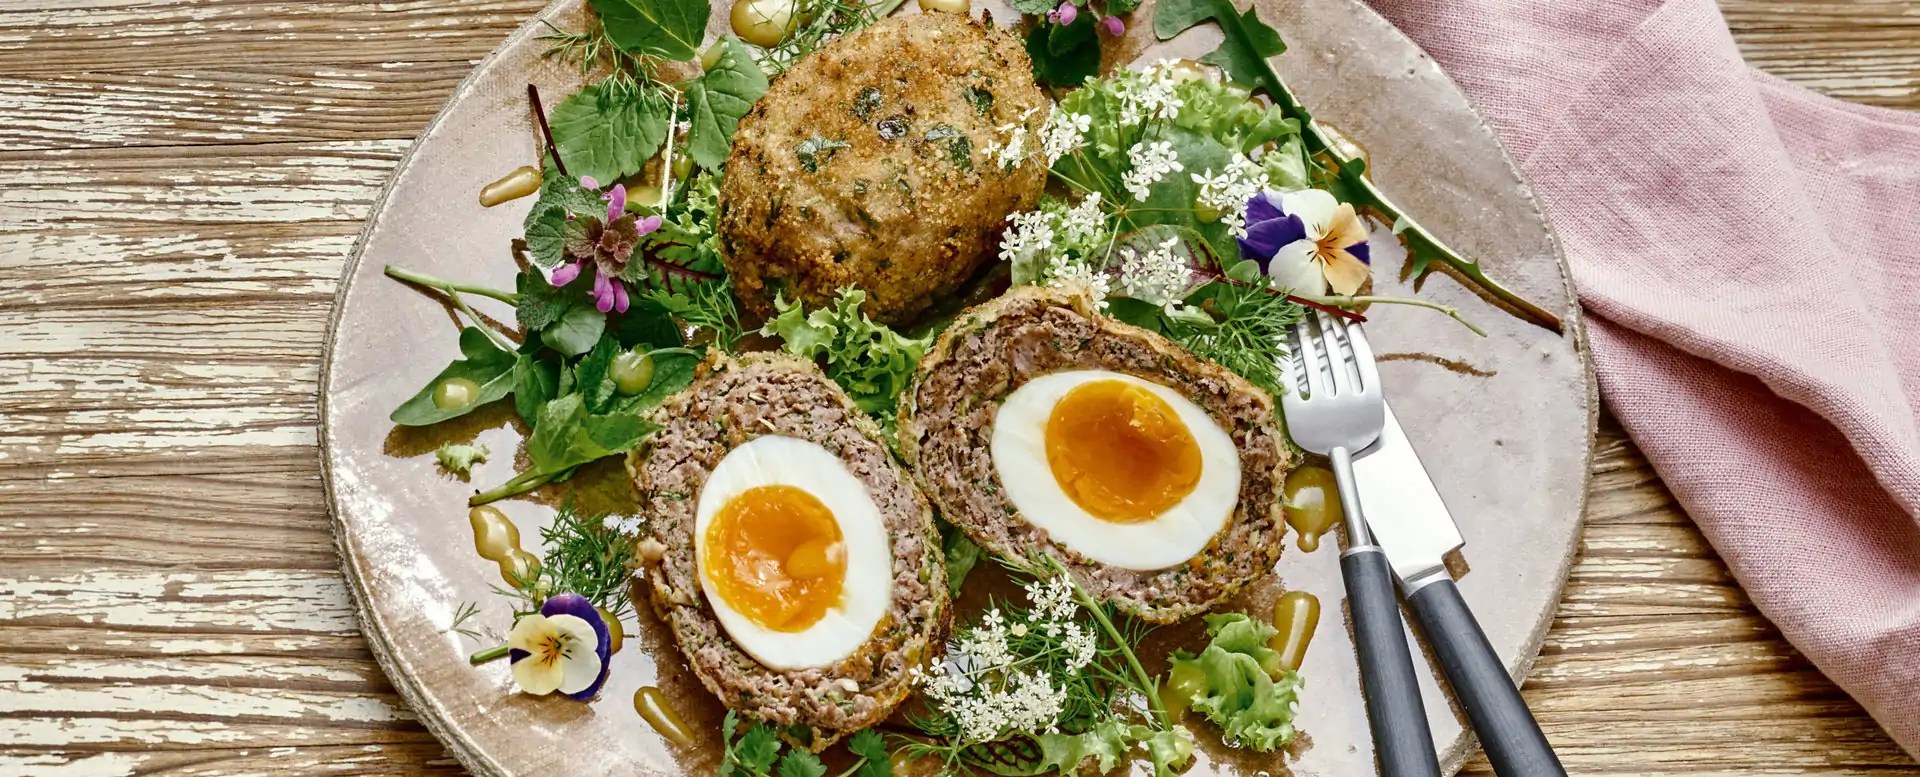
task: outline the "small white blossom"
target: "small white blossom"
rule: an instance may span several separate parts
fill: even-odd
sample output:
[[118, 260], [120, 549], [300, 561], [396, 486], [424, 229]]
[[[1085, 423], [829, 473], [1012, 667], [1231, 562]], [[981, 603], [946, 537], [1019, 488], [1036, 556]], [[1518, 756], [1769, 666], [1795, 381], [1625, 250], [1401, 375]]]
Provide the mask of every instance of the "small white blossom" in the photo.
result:
[[1007, 139], [1003, 142], [997, 139], [989, 142], [985, 148], [985, 154], [1003, 169], [1009, 171], [1025, 161], [1030, 156], [1027, 146], [1029, 139], [1028, 121], [1038, 109], [1034, 108], [1023, 112], [1018, 122], [1002, 125], [996, 128], [997, 132], [1005, 135]]
[[1116, 91], [1120, 99], [1119, 123], [1124, 127], [1133, 127], [1149, 119], [1173, 120], [1185, 105], [1176, 90], [1179, 80], [1175, 73], [1175, 63], [1164, 58], [1145, 69], [1116, 76], [1117, 86]]
[[1155, 248], [1143, 255], [1131, 248], [1121, 249], [1122, 263], [1120, 274], [1122, 294], [1151, 303], [1171, 312], [1177, 308], [1191, 285], [1191, 275], [1187, 265], [1173, 250], [1179, 243], [1179, 237], [1169, 237]]
[[1090, 289], [1095, 299], [1097, 308], [1104, 310], [1108, 305], [1106, 298], [1111, 292], [1109, 281], [1104, 273], [1098, 272], [1083, 262], [1077, 261], [1065, 255], [1057, 255], [1050, 260], [1045, 274], [1049, 278], [1047, 285], [1054, 288], [1064, 288], [1077, 285]]
[[1192, 174], [1191, 179], [1201, 187], [1196, 200], [1196, 205], [1219, 213], [1220, 220], [1228, 229], [1230, 235], [1237, 238], [1246, 237], [1246, 217], [1248, 202], [1267, 188], [1269, 184], [1265, 169], [1244, 154], [1236, 153], [1224, 170], [1218, 173]]
[[1151, 187], [1170, 173], [1183, 171], [1183, 166], [1179, 161], [1170, 141], [1143, 141], [1132, 146], [1128, 153], [1131, 168], [1122, 176], [1121, 184], [1132, 196], [1135, 201], [1145, 202], [1151, 194]]
[[1060, 220], [1062, 237], [1067, 243], [1077, 246], [1085, 246], [1096, 242], [1107, 234], [1110, 226], [1106, 215], [1101, 209], [1101, 196], [1099, 192], [1090, 192], [1077, 204], [1067, 210]]
[[1003, 261], [1015, 262], [1051, 251], [1056, 241], [1051, 214], [1038, 210], [1008, 215], [1008, 221], [1012, 223], [1003, 233], [999, 255]]
[[1091, 123], [1090, 115], [1055, 109], [1050, 115], [1042, 130], [1042, 147], [1049, 165], [1083, 147], [1085, 135], [1090, 129]]

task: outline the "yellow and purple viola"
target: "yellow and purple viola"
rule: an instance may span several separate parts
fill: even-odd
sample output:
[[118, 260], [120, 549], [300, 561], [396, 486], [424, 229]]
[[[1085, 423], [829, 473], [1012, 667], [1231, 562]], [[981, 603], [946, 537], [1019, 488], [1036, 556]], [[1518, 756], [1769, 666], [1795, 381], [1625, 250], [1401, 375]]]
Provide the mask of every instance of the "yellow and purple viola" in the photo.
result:
[[587, 701], [598, 694], [608, 675], [608, 658], [611, 653], [611, 636], [607, 622], [590, 601], [579, 594], [565, 593], [548, 598], [538, 613], [523, 616], [516, 621], [508, 637], [513, 681], [524, 693], [544, 695], [557, 691], [576, 700]]
[[1338, 202], [1330, 193], [1315, 188], [1289, 192], [1268, 191], [1254, 196], [1247, 205], [1247, 236], [1239, 239], [1243, 257], [1257, 261], [1274, 283], [1295, 293], [1316, 296], [1323, 295], [1330, 289], [1338, 295], [1352, 295], [1362, 288], [1370, 276], [1370, 256], [1365, 225], [1351, 204]]

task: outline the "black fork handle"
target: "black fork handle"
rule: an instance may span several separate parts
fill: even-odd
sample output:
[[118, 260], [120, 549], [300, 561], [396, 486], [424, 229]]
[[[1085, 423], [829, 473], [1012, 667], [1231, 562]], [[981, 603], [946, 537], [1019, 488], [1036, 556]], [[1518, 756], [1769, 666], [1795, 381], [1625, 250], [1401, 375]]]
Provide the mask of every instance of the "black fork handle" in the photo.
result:
[[1439, 777], [1440, 770], [1398, 604], [1392, 570], [1381, 548], [1370, 544], [1350, 548], [1342, 554], [1341, 565], [1352, 620], [1367, 716], [1382, 777]]

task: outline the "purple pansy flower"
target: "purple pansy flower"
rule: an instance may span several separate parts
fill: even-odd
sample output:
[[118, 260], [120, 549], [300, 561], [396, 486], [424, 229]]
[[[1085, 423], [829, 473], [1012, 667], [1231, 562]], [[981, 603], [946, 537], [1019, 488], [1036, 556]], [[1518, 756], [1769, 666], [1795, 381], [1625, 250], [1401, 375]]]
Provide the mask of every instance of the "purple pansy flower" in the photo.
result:
[[508, 640], [513, 679], [523, 692], [542, 696], [557, 690], [571, 698], [583, 701], [593, 698], [604, 684], [608, 675], [608, 658], [611, 653], [611, 634], [606, 620], [587, 598], [574, 593], [564, 593], [548, 598], [538, 614], [525, 615], [515, 623]]
[[1338, 202], [1330, 193], [1314, 188], [1285, 193], [1269, 191], [1253, 196], [1248, 202], [1246, 236], [1238, 239], [1243, 257], [1260, 262], [1263, 271], [1283, 288], [1310, 295], [1324, 295], [1329, 288], [1339, 295], [1354, 295], [1370, 277], [1370, 255], [1365, 227], [1352, 205]]

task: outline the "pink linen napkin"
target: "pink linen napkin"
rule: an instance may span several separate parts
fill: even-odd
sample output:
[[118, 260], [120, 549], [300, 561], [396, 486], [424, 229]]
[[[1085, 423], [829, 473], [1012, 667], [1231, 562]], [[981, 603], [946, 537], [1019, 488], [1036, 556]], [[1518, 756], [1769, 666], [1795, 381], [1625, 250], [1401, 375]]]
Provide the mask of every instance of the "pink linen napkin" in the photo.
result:
[[1583, 303], [1603, 397], [1759, 607], [1795, 646], [1862, 704], [1908, 753], [1920, 756], [1920, 320], [1920, 114], [1849, 105], [1785, 83], [1746, 66], [1713, 0], [1542, 2], [1531, 0], [1369, 0], [1437, 59], [1488, 119], [1541, 197], [1564, 246]]

